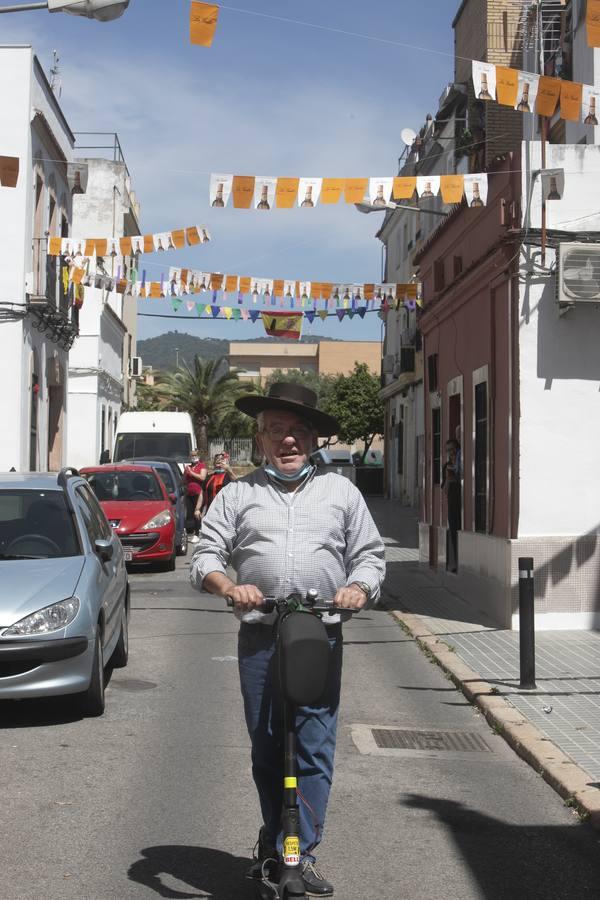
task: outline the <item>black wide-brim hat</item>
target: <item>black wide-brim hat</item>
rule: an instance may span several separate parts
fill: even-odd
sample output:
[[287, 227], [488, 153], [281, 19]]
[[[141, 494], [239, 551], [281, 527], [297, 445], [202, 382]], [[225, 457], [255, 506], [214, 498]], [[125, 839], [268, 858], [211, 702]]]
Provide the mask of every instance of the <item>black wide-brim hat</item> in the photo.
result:
[[335, 418], [317, 408], [317, 394], [303, 385], [295, 382], [282, 382], [272, 384], [267, 395], [250, 394], [239, 398], [235, 401], [236, 407], [242, 412], [254, 418], [262, 412], [269, 410], [282, 410], [292, 412], [304, 418], [314, 425], [320, 437], [331, 437], [339, 432], [339, 424]]

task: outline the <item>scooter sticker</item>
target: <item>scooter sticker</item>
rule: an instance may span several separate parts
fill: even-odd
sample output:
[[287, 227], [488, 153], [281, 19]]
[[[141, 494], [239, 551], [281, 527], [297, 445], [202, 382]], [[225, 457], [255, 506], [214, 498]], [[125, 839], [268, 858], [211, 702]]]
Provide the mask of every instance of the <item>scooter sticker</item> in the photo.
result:
[[298, 865], [300, 858], [299, 838], [294, 836], [287, 836], [284, 841], [283, 851], [284, 863], [287, 866], [291, 866]]

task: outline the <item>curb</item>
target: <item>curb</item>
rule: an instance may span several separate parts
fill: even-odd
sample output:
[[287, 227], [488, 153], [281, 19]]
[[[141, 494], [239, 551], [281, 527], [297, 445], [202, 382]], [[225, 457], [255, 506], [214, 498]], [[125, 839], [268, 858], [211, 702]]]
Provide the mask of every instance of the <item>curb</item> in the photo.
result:
[[515, 752], [533, 768], [565, 801], [565, 805], [574, 808], [584, 821], [600, 831], [600, 790], [590, 786], [590, 776], [578, 766], [548, 738], [526, 719], [503, 697], [497, 695], [490, 684], [471, 668], [435, 634], [428, 629], [419, 615], [387, 609], [388, 613], [414, 638], [418, 646], [443, 669], [471, 703], [481, 711], [490, 725], [498, 732]]

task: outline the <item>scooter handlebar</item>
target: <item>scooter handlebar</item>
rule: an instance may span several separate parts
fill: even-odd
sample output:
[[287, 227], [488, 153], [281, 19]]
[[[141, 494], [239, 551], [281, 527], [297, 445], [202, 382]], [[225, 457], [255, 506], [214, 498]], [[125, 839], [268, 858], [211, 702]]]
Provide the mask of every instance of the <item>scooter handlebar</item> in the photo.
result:
[[[319, 613], [334, 613], [338, 612], [351, 613], [356, 610], [348, 610], [336, 606], [333, 599], [317, 599], [314, 604], [306, 605], [307, 610]], [[279, 598], [271, 597], [265, 597], [262, 605], [256, 608], [260, 611], [266, 613], [274, 612]], [[234, 608], [234, 602], [230, 595], [225, 597], [228, 608]], [[280, 598], [285, 601], [288, 598]]]

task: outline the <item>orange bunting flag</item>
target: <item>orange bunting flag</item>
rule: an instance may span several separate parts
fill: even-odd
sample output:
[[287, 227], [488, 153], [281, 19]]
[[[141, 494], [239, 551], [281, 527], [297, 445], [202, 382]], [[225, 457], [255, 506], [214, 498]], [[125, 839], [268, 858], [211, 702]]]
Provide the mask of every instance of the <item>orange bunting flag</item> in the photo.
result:
[[0, 156], [0, 183], [3, 187], [14, 188], [16, 187], [18, 179], [20, 162], [18, 157], [4, 156]]
[[199, 0], [192, 0], [190, 15], [190, 40], [192, 44], [205, 47], [211, 47], [217, 24], [219, 13], [219, 5], [206, 3]]
[[560, 89], [560, 114], [562, 119], [573, 121], [580, 121], [581, 117], [581, 112], [583, 85], [578, 83], [566, 81], [562, 81]]
[[416, 188], [416, 177], [399, 176], [394, 178], [392, 195], [393, 200], [410, 199], [412, 198]]
[[464, 179], [462, 175], [442, 175], [440, 178], [440, 188], [443, 202], [446, 204], [454, 204], [461, 203], [464, 191]]
[[496, 66], [496, 87], [497, 103], [508, 106], [515, 108], [517, 103], [517, 99], [519, 75], [518, 71], [514, 69]]
[[320, 198], [320, 202], [323, 204], [337, 204], [344, 189], [345, 180], [341, 178], [324, 178], [322, 184]]
[[178, 229], [171, 232], [172, 241], [175, 248], [177, 249], [181, 249], [185, 247], [185, 229]]
[[561, 79], [540, 75], [536, 103], [536, 112], [540, 115], [550, 117], [554, 114], [559, 98], [561, 87]]
[[600, 47], [600, 0], [587, 0], [586, 19], [587, 39], [589, 47]]
[[346, 179], [344, 189], [344, 197], [346, 203], [361, 203], [365, 196], [368, 186], [369, 178], [349, 178], [351, 179]]
[[52, 256], [61, 256], [62, 241], [62, 237], [50, 237], [49, 242], [48, 250], [48, 254]]
[[280, 177], [277, 179], [276, 194], [276, 207], [289, 209], [294, 208], [297, 198], [299, 182], [299, 178], [286, 178]]
[[235, 208], [248, 209], [251, 207], [254, 196], [255, 186], [255, 176], [242, 176], [234, 175], [232, 185], [233, 202]]
[[282, 311], [271, 312], [262, 311], [261, 315], [265, 330], [268, 335], [295, 340], [299, 340], [301, 336], [303, 315], [302, 313], [295, 314]]

